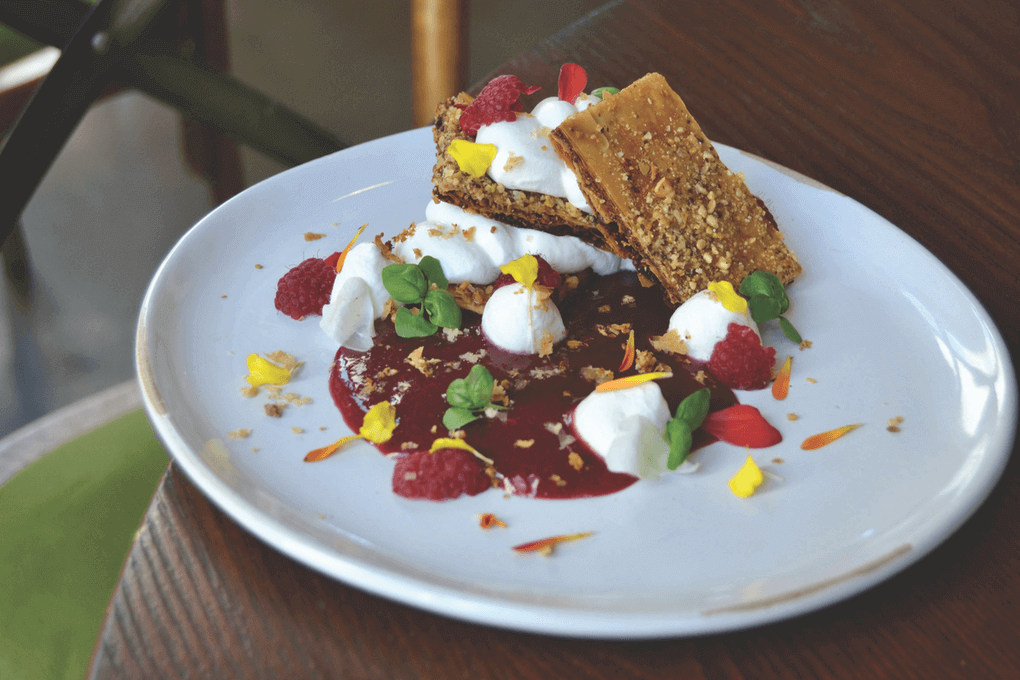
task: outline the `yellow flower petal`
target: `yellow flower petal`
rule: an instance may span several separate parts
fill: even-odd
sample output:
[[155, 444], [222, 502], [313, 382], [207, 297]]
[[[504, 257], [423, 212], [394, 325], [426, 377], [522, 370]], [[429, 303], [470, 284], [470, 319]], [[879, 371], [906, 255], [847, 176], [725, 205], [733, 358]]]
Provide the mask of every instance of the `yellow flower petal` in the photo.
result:
[[708, 290], [716, 294], [721, 304], [728, 310], [737, 313], [744, 313], [747, 308], [747, 301], [736, 293], [731, 283], [727, 281], [709, 282]]
[[739, 497], [744, 498], [751, 496], [759, 486], [763, 483], [764, 479], [763, 473], [755, 463], [750, 455], [748, 455], [746, 462], [729, 482], [729, 487], [732, 492]]
[[490, 144], [480, 144], [461, 139], [454, 139], [447, 149], [457, 163], [460, 170], [476, 178], [483, 176], [497, 154], [497, 146]]
[[247, 366], [250, 374], [246, 379], [252, 386], [257, 387], [265, 384], [282, 385], [286, 384], [290, 381], [291, 374], [287, 369], [275, 364], [255, 353], [253, 353], [247, 356]]
[[653, 380], [663, 378], [670, 378], [674, 374], [666, 372], [652, 372], [648, 373], [640, 374], [620, 378], [599, 384], [595, 388], [595, 392], [603, 392], [616, 390], [631, 387]]
[[384, 443], [390, 439], [396, 426], [396, 409], [389, 401], [383, 401], [372, 406], [366, 414], [362, 426], [358, 432], [366, 439], [376, 444]]
[[431, 446], [429, 452], [433, 453], [441, 449], [448, 448], [465, 450], [489, 465], [493, 465], [493, 460], [486, 457], [461, 439], [453, 438], [437, 438]]
[[521, 257], [499, 268], [502, 273], [511, 275], [517, 282], [522, 284], [528, 288], [532, 287], [538, 276], [538, 261], [532, 254], [526, 254]]

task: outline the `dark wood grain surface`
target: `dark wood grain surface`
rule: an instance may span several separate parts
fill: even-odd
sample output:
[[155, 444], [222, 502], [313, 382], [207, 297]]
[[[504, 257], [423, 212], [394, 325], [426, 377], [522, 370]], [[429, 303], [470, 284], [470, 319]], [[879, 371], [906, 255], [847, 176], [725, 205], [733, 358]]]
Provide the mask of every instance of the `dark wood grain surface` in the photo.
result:
[[[888, 581], [849, 600], [799, 618], [750, 630], [696, 638], [625, 642], [569, 639], [509, 632], [435, 616], [354, 589], [311, 572], [249, 535], [212, 505], [173, 465], [160, 485], [110, 606], [91, 669], [92, 678], [262, 678], [280, 677], [407, 678], [1020, 678], [1020, 471], [1014, 459], [988, 500], [964, 526], [929, 556]], [[559, 64], [570, 60], [586, 66], [591, 84], [625, 84], [651, 70], [663, 72], [710, 137], [788, 166], [865, 204], [916, 238], [954, 271], [988, 308], [1016, 358], [1020, 323], [1017, 277], [1020, 251], [1020, 9], [1005, 0], [969, 3], [923, 0], [837, 2], [829, 0], [703, 1], [636, 0], [610, 5], [516, 58], [499, 70], [554, 91]]]

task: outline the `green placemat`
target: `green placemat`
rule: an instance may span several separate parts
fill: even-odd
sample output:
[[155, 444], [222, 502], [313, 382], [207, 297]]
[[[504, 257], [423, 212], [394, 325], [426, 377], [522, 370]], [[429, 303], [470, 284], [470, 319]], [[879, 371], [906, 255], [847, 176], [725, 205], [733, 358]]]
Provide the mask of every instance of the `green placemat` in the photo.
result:
[[9, 680], [84, 678], [102, 620], [125, 558], [168, 459], [143, 412], [138, 409], [44, 455], [0, 487], [0, 679]]

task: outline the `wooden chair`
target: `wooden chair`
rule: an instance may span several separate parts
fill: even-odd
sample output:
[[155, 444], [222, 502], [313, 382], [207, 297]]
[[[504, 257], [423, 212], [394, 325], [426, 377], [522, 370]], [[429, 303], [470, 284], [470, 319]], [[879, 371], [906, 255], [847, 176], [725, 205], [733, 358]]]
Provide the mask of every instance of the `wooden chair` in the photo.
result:
[[16, 302], [25, 305], [31, 292], [30, 270], [18, 219], [40, 182], [89, 107], [96, 99], [131, 86], [183, 112], [185, 156], [194, 170], [208, 181], [214, 203], [222, 202], [244, 188], [237, 142], [242, 142], [287, 165], [295, 165], [344, 148], [344, 144], [330, 132], [229, 76], [224, 0], [101, 0], [94, 7], [79, 0], [6, 0], [0, 4], [0, 21], [34, 40], [63, 48], [59, 55], [47, 50], [0, 71], [0, 84], [7, 83], [0, 93], [0, 136], [7, 137], [0, 151], [0, 241], [3, 245], [3, 266]]
[[[95, 99], [118, 87], [134, 87], [182, 111], [186, 119], [198, 121], [291, 166], [345, 147], [335, 135], [230, 77], [224, 70], [227, 64], [223, 0], [101, 0], [93, 7], [76, 0], [13, 0], [0, 4], [0, 21], [36, 40], [64, 47], [62, 53], [21, 113], [0, 152], [0, 183], [6, 188], [0, 204], [0, 239], [5, 240], [41, 179], [83, 115]], [[225, 152], [190, 154], [206, 163], [217, 163], [232, 153], [227, 146]], [[215, 179], [222, 182], [234, 169], [225, 164], [215, 167]], [[231, 191], [240, 190], [239, 175], [229, 181]]]

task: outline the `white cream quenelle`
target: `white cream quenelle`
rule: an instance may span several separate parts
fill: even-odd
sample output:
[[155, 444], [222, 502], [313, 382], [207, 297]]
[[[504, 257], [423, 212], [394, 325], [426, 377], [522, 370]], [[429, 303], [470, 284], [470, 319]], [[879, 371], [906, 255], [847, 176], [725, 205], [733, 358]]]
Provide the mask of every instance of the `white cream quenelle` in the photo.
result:
[[481, 328], [486, 338], [495, 345], [507, 351], [522, 354], [548, 353], [552, 346], [565, 338], [566, 332], [559, 310], [551, 299], [543, 299], [540, 291], [515, 282], [498, 288], [487, 302], [482, 315]]
[[531, 114], [518, 114], [516, 121], [481, 125], [474, 141], [480, 144], [494, 144], [498, 153], [486, 172], [490, 178], [510, 189], [536, 192], [563, 198], [579, 209], [588, 213], [592, 212], [581, 191], [575, 174], [556, 153], [549, 139], [549, 133], [571, 115], [601, 101], [598, 97], [589, 96], [581, 93], [573, 104], [554, 97], [547, 98], [538, 103]]
[[669, 330], [676, 330], [687, 345], [687, 355], [695, 360], [708, 361], [716, 344], [726, 338], [730, 322], [750, 327], [760, 339], [760, 333], [755, 322], [751, 318], [748, 311], [736, 312], [726, 309], [720, 301], [715, 293], [705, 290], [691, 297], [674, 312], [669, 323]]
[[573, 427], [578, 436], [596, 453], [603, 458], [609, 470], [633, 475], [642, 478], [656, 478], [667, 471], [669, 446], [663, 434], [670, 417], [669, 408], [658, 385], [652, 381], [628, 388], [603, 392], [592, 392], [576, 406], [573, 417]]
[[[534, 230], [515, 228], [462, 210], [449, 204], [429, 202], [425, 212], [427, 219], [415, 225], [410, 235], [393, 245], [394, 254], [409, 263], [418, 263], [422, 257], [429, 255], [439, 260], [450, 283], [468, 282], [483, 285], [493, 282], [500, 275], [499, 267], [526, 254], [539, 254], [558, 272], [569, 275], [591, 267], [596, 274], [606, 275], [634, 267], [631, 263], [570, 236], [555, 236]], [[382, 316], [389, 295], [382, 283], [381, 272], [389, 263], [374, 243], [362, 243], [351, 249], [334, 283], [329, 304], [323, 308], [320, 328], [338, 345], [359, 351], [371, 349], [374, 334], [374, 321]]]

